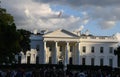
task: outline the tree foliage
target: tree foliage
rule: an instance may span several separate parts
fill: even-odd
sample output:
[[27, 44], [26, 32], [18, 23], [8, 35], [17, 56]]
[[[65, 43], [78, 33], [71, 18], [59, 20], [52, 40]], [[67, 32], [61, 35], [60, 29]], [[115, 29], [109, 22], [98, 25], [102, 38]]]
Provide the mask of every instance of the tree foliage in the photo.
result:
[[28, 50], [30, 49], [30, 39], [29, 38], [31, 33], [28, 31], [21, 29], [18, 30], [18, 31], [20, 34], [20, 39], [19, 43], [21, 47], [21, 51], [25, 52], [24, 53]]
[[20, 36], [16, 29], [16, 27], [14, 21], [13, 16], [12, 16], [6, 12], [6, 10], [2, 8], [0, 8], [0, 55], [1, 59], [0, 57], [0, 63], [4, 63], [2, 62], [7, 63], [13, 63], [11, 62], [15, 61], [15, 57], [14, 59], [16, 53], [18, 52], [16, 51], [20, 51], [20, 47], [19, 42], [20, 39], [19, 38]]
[[30, 44], [29, 46], [30, 40], [29, 41], [30, 33], [31, 32], [24, 30], [17, 30], [14, 22], [13, 16], [12, 16], [6, 12], [6, 10], [2, 8], [0, 8], [0, 64], [4, 63], [9, 64], [7, 63], [12, 63], [16, 61], [15, 58], [15, 54], [19, 53], [21, 50], [25, 51], [29, 49], [30, 49]]

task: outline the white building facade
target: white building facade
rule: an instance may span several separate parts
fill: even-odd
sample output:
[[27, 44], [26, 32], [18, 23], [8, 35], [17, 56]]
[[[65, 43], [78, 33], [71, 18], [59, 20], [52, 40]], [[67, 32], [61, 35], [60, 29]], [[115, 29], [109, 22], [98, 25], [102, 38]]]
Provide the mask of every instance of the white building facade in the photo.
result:
[[36, 64], [34, 63], [41, 64], [61, 64], [68, 65], [66, 64], [81, 65], [85, 65], [102, 66], [108, 66], [117, 67], [117, 57], [118, 56], [114, 55], [114, 50], [117, 46], [118, 42], [116, 38], [113, 36], [97, 36], [81, 34], [76, 34], [63, 29], [59, 29], [54, 31], [46, 33], [42, 35], [38, 34], [40, 35], [35, 34], [31, 35], [30, 40], [31, 38], [31, 49], [34, 49], [30, 51], [27, 51], [26, 55], [24, 55], [21, 51], [20, 55], [21, 57], [20, 62], [23, 63], [27, 63]]

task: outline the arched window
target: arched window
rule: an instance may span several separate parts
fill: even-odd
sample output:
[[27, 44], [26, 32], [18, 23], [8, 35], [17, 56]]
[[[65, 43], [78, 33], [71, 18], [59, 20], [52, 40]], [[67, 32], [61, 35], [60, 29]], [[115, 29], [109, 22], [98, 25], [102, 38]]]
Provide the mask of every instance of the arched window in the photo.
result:
[[39, 64], [39, 58], [40, 57], [36, 56], [36, 64]]
[[31, 54], [29, 53], [27, 57], [27, 64], [31, 64], [30, 63]]
[[69, 60], [69, 64], [72, 64], [72, 57], [70, 57]]

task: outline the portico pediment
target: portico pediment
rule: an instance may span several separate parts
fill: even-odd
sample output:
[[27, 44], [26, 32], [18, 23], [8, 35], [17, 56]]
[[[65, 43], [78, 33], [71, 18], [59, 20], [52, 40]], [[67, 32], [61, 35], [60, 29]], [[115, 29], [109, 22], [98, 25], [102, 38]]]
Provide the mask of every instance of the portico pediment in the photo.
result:
[[56, 37], [57, 39], [57, 37], [68, 38], [77, 38], [78, 36], [66, 30], [62, 29], [58, 29], [58, 30], [45, 34], [44, 37], [54, 37], [52, 38]]

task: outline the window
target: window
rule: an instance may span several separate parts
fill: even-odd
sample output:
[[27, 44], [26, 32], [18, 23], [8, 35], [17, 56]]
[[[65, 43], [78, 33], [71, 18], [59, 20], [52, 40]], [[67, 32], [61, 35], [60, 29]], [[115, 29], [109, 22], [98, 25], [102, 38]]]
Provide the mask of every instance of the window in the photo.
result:
[[70, 46], [70, 52], [74, 51], [73, 50], [73, 46]]
[[83, 51], [85, 54], [86, 51], [86, 47], [84, 45], [83, 47]]
[[36, 50], [39, 51], [40, 47], [39, 49], [40, 45], [36, 45]]
[[82, 59], [82, 65], [85, 65], [85, 60], [87, 59], [83, 58]]
[[52, 51], [52, 46], [50, 46], [49, 49], [49, 51]]
[[91, 52], [94, 53], [94, 47], [91, 47]]
[[60, 51], [62, 51], [62, 46], [60, 46]]
[[27, 64], [30, 64], [30, 56], [27, 56]]
[[52, 62], [52, 57], [49, 57], [49, 64], [53, 63]]
[[113, 53], [113, 47], [109, 47], [109, 53]]
[[110, 58], [109, 61], [109, 66], [113, 66], [113, 59]]
[[91, 65], [95, 66], [94, 65], [94, 58], [91, 58]]
[[102, 57], [100, 60], [100, 66], [103, 66], [104, 62], [104, 59]]
[[69, 64], [72, 64], [72, 57], [70, 57], [69, 60]]
[[103, 53], [104, 49], [103, 47], [100, 47], [100, 53]]
[[36, 64], [39, 64], [39, 58], [40, 57], [36, 56]]

